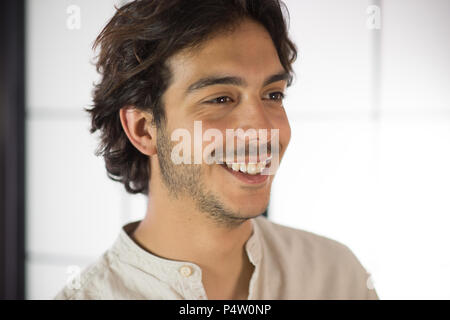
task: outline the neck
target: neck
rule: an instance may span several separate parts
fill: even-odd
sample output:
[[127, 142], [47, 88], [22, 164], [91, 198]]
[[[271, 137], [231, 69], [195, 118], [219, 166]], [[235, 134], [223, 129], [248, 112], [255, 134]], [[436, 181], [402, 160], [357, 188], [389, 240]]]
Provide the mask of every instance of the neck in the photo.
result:
[[195, 204], [186, 199], [174, 199], [169, 196], [166, 188], [160, 185], [154, 187], [151, 182], [147, 211], [145, 217], [134, 232], [133, 237], [145, 249], [156, 255], [166, 259], [193, 262], [204, 268], [218, 271], [223, 271], [237, 268], [241, 266], [246, 255], [245, 250], [245, 244], [252, 232], [252, 224], [250, 220], [246, 220], [241, 224], [232, 228], [220, 225], [207, 216], [207, 213], [200, 212], [196, 209]]
[[232, 226], [228, 225], [222, 225], [210, 217], [204, 212], [200, 212], [191, 198], [181, 196], [177, 198], [172, 197], [162, 181], [156, 178], [160, 175], [156, 174], [150, 180], [148, 204], [146, 215], [134, 232], [132, 236], [139, 245], [149, 252], [162, 258], [178, 261], [185, 261], [197, 264], [202, 270], [202, 281], [209, 299], [247, 299], [250, 279], [254, 269], [250, 262], [244, 246], [254, 230], [251, 220], [246, 220], [241, 224]]

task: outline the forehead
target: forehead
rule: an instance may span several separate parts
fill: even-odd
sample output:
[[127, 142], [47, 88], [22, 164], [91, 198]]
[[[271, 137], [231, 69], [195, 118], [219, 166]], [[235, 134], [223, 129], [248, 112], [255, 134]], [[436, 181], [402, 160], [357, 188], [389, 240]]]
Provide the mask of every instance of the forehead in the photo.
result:
[[193, 50], [188, 49], [177, 54], [170, 58], [168, 62], [173, 74], [174, 84], [181, 85], [192, 81], [202, 76], [217, 73], [227, 73], [241, 76], [248, 79], [251, 83], [251, 78], [262, 79], [268, 75], [283, 69], [281, 64], [275, 47], [269, 34], [264, 27], [257, 23], [250, 20], [244, 20], [233, 32], [222, 35], [218, 35], [205, 42], [197, 49]]

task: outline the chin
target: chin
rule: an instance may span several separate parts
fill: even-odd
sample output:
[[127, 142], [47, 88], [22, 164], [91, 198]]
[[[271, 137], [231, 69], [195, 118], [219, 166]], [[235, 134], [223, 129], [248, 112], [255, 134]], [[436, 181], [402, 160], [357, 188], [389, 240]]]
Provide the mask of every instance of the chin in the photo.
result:
[[253, 215], [259, 213], [261, 213], [265, 211], [269, 203], [270, 193], [265, 192], [258, 194], [235, 194], [226, 198], [229, 206], [231, 208], [236, 212], [240, 212], [244, 214], [249, 214]]
[[256, 211], [253, 213], [247, 215], [248, 218], [255, 218], [262, 215], [265, 211], [267, 209], [263, 209], [263, 210]]
[[267, 208], [267, 204], [265, 203], [264, 205], [258, 206], [253, 205], [251, 206], [243, 206], [238, 209], [238, 211], [242, 217], [251, 218], [257, 217], [265, 212]]

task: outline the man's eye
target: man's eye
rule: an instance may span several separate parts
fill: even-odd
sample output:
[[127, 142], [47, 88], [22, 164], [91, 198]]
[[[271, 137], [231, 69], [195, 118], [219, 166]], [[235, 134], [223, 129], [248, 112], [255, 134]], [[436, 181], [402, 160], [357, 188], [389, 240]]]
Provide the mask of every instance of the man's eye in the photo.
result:
[[222, 104], [227, 102], [226, 99], [230, 99], [230, 97], [226, 96], [221, 96], [205, 102], [205, 103], [214, 104]]
[[[211, 104], [224, 104], [228, 102], [232, 102], [232, 100], [230, 97], [226, 96], [221, 96], [207, 101], [204, 103]], [[282, 92], [273, 92], [268, 94], [271, 96], [270, 100], [278, 101], [282, 101], [285, 97], [285, 94]]]
[[273, 97], [274, 95], [275, 97], [275, 98], [271, 100], [279, 101], [283, 100], [285, 98], [285, 94], [282, 92], [273, 92], [268, 94]]

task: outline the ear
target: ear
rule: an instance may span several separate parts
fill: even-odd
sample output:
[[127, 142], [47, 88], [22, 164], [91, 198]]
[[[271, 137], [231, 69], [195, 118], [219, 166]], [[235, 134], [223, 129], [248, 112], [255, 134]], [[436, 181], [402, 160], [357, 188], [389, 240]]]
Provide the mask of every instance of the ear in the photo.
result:
[[127, 106], [120, 109], [120, 119], [123, 129], [132, 145], [145, 155], [151, 156], [156, 154], [156, 126], [153, 125], [153, 116], [146, 111], [140, 110], [133, 106]]

